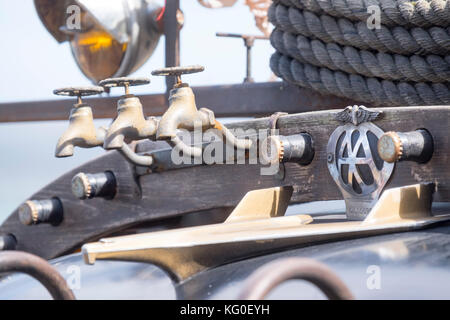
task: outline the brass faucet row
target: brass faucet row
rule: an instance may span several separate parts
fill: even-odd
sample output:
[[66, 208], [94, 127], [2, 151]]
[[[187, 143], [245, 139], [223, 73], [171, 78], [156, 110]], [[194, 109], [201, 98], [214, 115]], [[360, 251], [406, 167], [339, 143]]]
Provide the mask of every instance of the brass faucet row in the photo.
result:
[[[139, 98], [129, 93], [129, 86], [143, 85], [151, 82], [148, 78], [113, 78], [100, 81], [101, 87], [73, 87], [54, 90], [55, 94], [62, 95], [77, 96], [78, 100], [71, 110], [69, 120], [69, 126], [58, 141], [55, 152], [55, 157], [65, 157], [72, 156], [74, 147], [88, 148], [100, 146], [107, 150], [115, 149], [120, 151], [125, 158], [134, 164], [142, 166], [152, 166], [153, 160], [151, 156], [143, 156], [135, 154], [127, 144], [133, 141], [146, 139], [167, 141], [171, 146], [180, 148], [187, 156], [195, 156], [202, 152], [201, 148], [185, 145], [183, 141], [177, 137], [177, 130], [181, 128], [192, 131], [200, 123], [203, 130], [215, 128], [222, 132], [224, 139], [238, 148], [250, 148], [252, 140], [243, 140], [237, 139], [221, 124], [216, 120], [213, 112], [205, 108], [197, 109], [194, 93], [187, 83], [181, 82], [181, 74], [201, 72], [205, 69], [200, 66], [190, 66], [188, 67], [179, 67], [165, 68], [153, 71], [151, 75], [176, 76], [177, 82], [170, 92], [169, 101], [169, 107], [160, 120], [153, 117], [145, 118], [142, 105]], [[104, 88], [125, 87], [125, 94], [118, 99], [117, 110], [118, 114], [109, 128], [95, 128], [93, 120], [92, 108], [83, 102], [80, 97], [102, 93]]]

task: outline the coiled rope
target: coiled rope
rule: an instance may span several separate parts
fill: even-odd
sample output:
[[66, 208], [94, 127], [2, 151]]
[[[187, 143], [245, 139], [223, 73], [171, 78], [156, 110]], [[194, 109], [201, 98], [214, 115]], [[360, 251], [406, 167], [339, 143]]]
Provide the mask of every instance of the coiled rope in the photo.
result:
[[[324, 93], [355, 99], [374, 105], [392, 106], [401, 105], [425, 105], [450, 104], [449, 82], [450, 78], [450, 13], [447, 1], [438, 0], [418, 1], [412, 8], [409, 1], [365, 0], [275, 0], [268, 12], [269, 19], [276, 27], [271, 36], [271, 42], [276, 51], [271, 60], [271, 67], [275, 74], [289, 82]], [[364, 20], [368, 18], [365, 8], [371, 5], [378, 5], [381, 9], [381, 28], [370, 30]]]
[[382, 23], [387, 26], [416, 26], [420, 27], [443, 26], [448, 27], [450, 11], [450, 3], [446, 0], [420, 0], [416, 1], [404, 0], [281, 0], [280, 2], [287, 6], [294, 6], [299, 9], [306, 10], [320, 14], [327, 14], [336, 17], [344, 17], [356, 21], [361, 21], [366, 22], [369, 14], [367, 9], [371, 6], [378, 6], [380, 9]]

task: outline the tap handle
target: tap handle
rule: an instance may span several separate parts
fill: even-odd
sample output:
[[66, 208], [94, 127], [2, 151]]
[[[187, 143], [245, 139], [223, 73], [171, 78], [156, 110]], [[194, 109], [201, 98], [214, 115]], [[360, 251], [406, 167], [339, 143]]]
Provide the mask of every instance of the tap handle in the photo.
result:
[[244, 40], [245, 44], [248, 45], [252, 46], [255, 39], [256, 40], [268, 40], [271, 38], [270, 37], [262, 35], [239, 34], [230, 33], [218, 32], [217, 31], [216, 36], [219, 37], [239, 38], [240, 38]]
[[77, 104], [82, 104], [81, 97], [84, 96], [88, 96], [100, 94], [104, 92], [104, 91], [103, 87], [97, 86], [86, 86], [84, 87], [69, 87], [56, 89], [52, 92], [56, 95], [70, 96], [74, 96], [78, 97], [78, 101]]
[[182, 85], [181, 76], [183, 74], [189, 74], [196, 73], [204, 71], [205, 67], [198, 65], [190, 65], [192, 66], [176, 67], [170, 67], [158, 69], [151, 72], [152, 75], [159, 76], [176, 76], [177, 80], [177, 81], [174, 87], [178, 87]]
[[129, 88], [130, 86], [134, 86], [145, 85], [150, 83], [150, 79], [149, 78], [141, 77], [137, 78], [125, 77], [119, 77], [117, 78], [110, 78], [102, 80], [98, 83], [103, 87], [107, 88], [118, 87], [124, 87], [125, 89], [125, 95], [129, 95]]

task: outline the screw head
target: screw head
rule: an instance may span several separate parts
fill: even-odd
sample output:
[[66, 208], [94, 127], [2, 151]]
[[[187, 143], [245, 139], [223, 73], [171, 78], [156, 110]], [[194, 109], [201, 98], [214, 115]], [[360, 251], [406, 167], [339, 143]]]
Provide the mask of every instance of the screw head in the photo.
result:
[[79, 199], [85, 199], [90, 197], [91, 196], [92, 188], [91, 184], [86, 174], [81, 172], [77, 174], [72, 178], [71, 185], [72, 193]]
[[267, 163], [274, 164], [283, 162], [284, 158], [284, 147], [282, 139], [282, 137], [278, 136], [269, 136], [263, 143], [266, 147], [266, 149], [262, 151], [262, 156]]
[[30, 225], [39, 223], [38, 222], [39, 216], [39, 210], [36, 205], [37, 204], [32, 201], [28, 200], [21, 205], [18, 210], [18, 213], [20, 221], [25, 225]]
[[403, 148], [402, 143], [400, 138], [396, 132], [391, 131], [382, 135], [378, 141], [377, 146], [377, 150], [381, 158], [388, 163], [392, 163], [399, 160], [402, 156], [403, 152]]
[[334, 155], [332, 153], [328, 153], [327, 158], [328, 163], [332, 163], [334, 159]]

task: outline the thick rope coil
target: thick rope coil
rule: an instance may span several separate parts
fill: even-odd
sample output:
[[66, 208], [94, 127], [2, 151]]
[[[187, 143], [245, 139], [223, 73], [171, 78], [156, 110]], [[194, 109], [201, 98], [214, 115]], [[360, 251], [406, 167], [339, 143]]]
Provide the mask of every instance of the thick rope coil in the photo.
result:
[[377, 6], [380, 10], [380, 19], [382, 24], [391, 27], [397, 26], [414, 27], [412, 26], [423, 27], [440, 26], [445, 27], [449, 26], [450, 6], [450, 1], [444, 0], [420, 0], [416, 1], [400, 0], [274, 0], [274, 2], [281, 3], [285, 5], [307, 10], [319, 14], [327, 14], [338, 18], [345, 17], [351, 20], [366, 22], [370, 15], [368, 8], [372, 6]]
[[[423, 10], [426, 6], [422, 3], [415, 10], [421, 9], [408, 15], [401, 13], [402, 23], [396, 21], [399, 12], [396, 4], [392, 10], [387, 10], [390, 0], [333, 0], [331, 5], [327, 6], [325, 0], [275, 0], [268, 12], [269, 19], [276, 27], [271, 36], [271, 43], [277, 51], [271, 58], [271, 67], [276, 75], [291, 83], [323, 93], [352, 99], [378, 106], [417, 105], [429, 105], [450, 104], [449, 82], [450, 78], [450, 15], [444, 10], [437, 9], [439, 17], [435, 19]], [[390, 27], [383, 26], [379, 29], [369, 29], [355, 8], [364, 8], [377, 3], [383, 6], [383, 12], [395, 23]], [[435, 8], [448, 8], [437, 6], [438, 1], [430, 1]], [[398, 1], [403, 8], [407, 5], [406, 1]], [[400, 25], [413, 26], [409, 29]], [[442, 18], [447, 14], [447, 20]], [[431, 9], [426, 12], [435, 12]]]
[[375, 53], [365, 50], [361, 50], [348, 46], [343, 46], [333, 43], [325, 43], [319, 40], [313, 40], [301, 35], [296, 35], [276, 29], [271, 34], [271, 42], [273, 47], [281, 53], [287, 55], [296, 59], [303, 63], [308, 63], [320, 67], [325, 67], [332, 70], [345, 72], [351, 74], [359, 74], [368, 77], [376, 77], [388, 80], [423, 82], [432, 82], [437, 83], [450, 81], [450, 55], [442, 57], [435, 55], [431, 55], [423, 57], [414, 55], [410, 57], [396, 54], [393, 55], [381, 52]]
[[307, 37], [314, 37], [326, 42], [334, 42], [346, 46], [350, 46], [365, 50], [371, 49], [382, 52], [391, 52], [404, 55], [416, 54], [420, 55], [433, 54], [442, 55], [450, 52], [450, 27], [445, 28], [433, 27], [429, 29], [415, 28], [408, 30], [402, 27], [388, 28], [382, 25], [380, 29], [370, 30], [364, 22], [353, 22], [345, 18], [337, 19], [328, 15], [323, 15], [319, 16], [312, 12], [297, 9], [293, 7], [287, 7], [280, 4], [278, 5], [272, 5], [268, 12], [269, 20], [277, 27], [282, 30], [297, 34], [301, 34]]
[[359, 75], [347, 74], [343, 72], [330, 70], [326, 68], [319, 68], [296, 60], [277, 52], [272, 55], [270, 63], [271, 68], [276, 75], [291, 83], [304, 87], [312, 89], [324, 94], [329, 94], [349, 98], [379, 106], [383, 106], [390, 105], [394, 106], [401, 105], [435, 105], [450, 104], [450, 91], [447, 84], [439, 83], [420, 83], [394, 82], [387, 80], [380, 80], [376, 78], [365, 78]]

